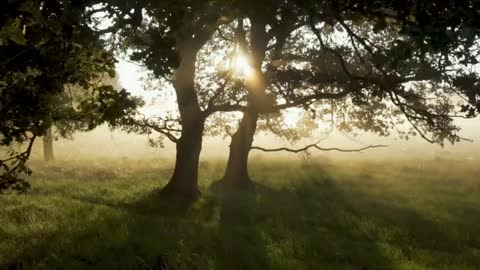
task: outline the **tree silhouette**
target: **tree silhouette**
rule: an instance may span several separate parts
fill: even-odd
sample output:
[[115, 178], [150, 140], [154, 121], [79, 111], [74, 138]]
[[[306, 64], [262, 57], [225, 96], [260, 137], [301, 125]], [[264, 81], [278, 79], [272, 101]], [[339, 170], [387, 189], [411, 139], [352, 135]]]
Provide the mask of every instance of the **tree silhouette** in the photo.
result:
[[[119, 16], [120, 36], [124, 46], [132, 49], [131, 59], [141, 62], [158, 77], [172, 81], [178, 101], [179, 119], [131, 119], [129, 123], [142, 132], [158, 131], [177, 144], [176, 164], [173, 176], [164, 190], [179, 195], [193, 197], [198, 195], [197, 170], [206, 119], [216, 112], [240, 111], [244, 114], [237, 131], [233, 134], [228, 165], [223, 181], [236, 186], [249, 186], [247, 162], [259, 118], [277, 115], [282, 110], [294, 107], [304, 108], [318, 119], [328, 116], [335, 121], [336, 126], [345, 131], [359, 130], [370, 131], [385, 136], [398, 129], [403, 138], [418, 135], [432, 143], [456, 142], [461, 139], [453, 121], [454, 117], [473, 117], [478, 106], [477, 74], [463, 72], [464, 68], [475, 64], [476, 55], [471, 51], [477, 33], [459, 29], [475, 29], [454, 16], [472, 20], [471, 12], [464, 12], [467, 5], [452, 4], [453, 13], [439, 19], [436, 15], [442, 15], [445, 5], [439, 3], [434, 9], [417, 1], [408, 2], [396, 1], [383, 4], [376, 1], [361, 3], [354, 1], [292, 1], [269, 1], [181, 1], [156, 3], [136, 3], [135, 14], [127, 17], [136, 20], [131, 26]], [[201, 62], [213, 59], [202, 55], [203, 51], [215, 51], [221, 56], [234, 57], [235, 52], [241, 51], [248, 56], [255, 79], [235, 78], [231, 71], [217, 72], [205, 77], [201, 74], [211, 73]], [[466, 100], [461, 107], [455, 106], [454, 95]], [[406, 122], [411, 128], [403, 128]], [[230, 49], [233, 54], [224, 53]]]
[[[7, 152], [8, 156], [0, 161], [1, 172], [0, 177], [0, 190], [11, 189], [26, 190], [29, 186], [26, 182], [19, 178], [22, 173], [31, 173], [26, 164], [31, 152], [35, 138], [45, 135], [54, 122], [68, 122], [73, 125], [80, 120], [90, 129], [104, 122], [115, 124], [116, 119], [133, 111], [139, 101], [132, 98], [125, 90], [115, 91], [110, 85], [98, 84], [95, 79], [106, 73], [114, 77], [114, 68], [115, 60], [112, 52], [107, 50], [104, 43], [88, 24], [89, 18], [86, 14], [87, 2], [69, 1], [26, 1], [10, 1], [0, 4], [2, 15], [0, 22], [0, 105], [0, 145], [9, 145], [14, 142], [22, 143], [26, 141], [28, 145], [25, 151], [18, 153], [14, 151]], [[65, 108], [65, 103], [59, 102], [63, 98], [64, 86], [76, 86], [91, 94], [76, 107]]]

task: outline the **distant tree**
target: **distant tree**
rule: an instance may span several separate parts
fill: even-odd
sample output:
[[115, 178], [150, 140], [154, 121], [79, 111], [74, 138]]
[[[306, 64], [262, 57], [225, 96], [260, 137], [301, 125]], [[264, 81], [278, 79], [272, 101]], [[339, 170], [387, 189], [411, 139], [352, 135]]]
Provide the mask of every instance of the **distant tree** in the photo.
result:
[[53, 131], [51, 126], [50, 128], [48, 128], [44, 135], [42, 139], [43, 145], [43, 151], [44, 161], [49, 162], [53, 161], [55, 160], [54, 156], [53, 139], [54, 141], [53, 135]]
[[[76, 86], [66, 85], [64, 91], [58, 95], [55, 101], [55, 110], [52, 125], [46, 132], [42, 139], [44, 160], [47, 162], [55, 160], [54, 153], [54, 141], [59, 138], [71, 139], [76, 132], [82, 132], [89, 131], [97, 125], [91, 125], [91, 115], [95, 115], [95, 112], [84, 113], [80, 111], [80, 105], [88, 100], [99, 100], [92, 91], [98, 91], [94, 89], [86, 89]], [[112, 86], [115, 91], [121, 91], [122, 87], [119, 83], [118, 78], [111, 78], [107, 73], [97, 77], [92, 84], [101, 85]], [[138, 104], [141, 104], [140, 99]]]
[[[87, 128], [92, 128], [104, 122], [115, 124], [117, 119], [133, 111], [139, 102], [130, 96], [125, 90], [115, 91], [112, 86], [93, 83], [97, 77], [108, 72], [113, 78], [115, 60], [112, 53], [106, 49], [98, 34], [91, 30], [86, 14], [87, 1], [25, 1], [10, 1], [0, 4], [2, 14], [0, 21], [0, 145], [10, 145], [15, 142], [22, 143], [27, 142], [27, 147], [23, 152], [9, 151], [8, 156], [0, 161], [0, 191], [8, 189], [26, 190], [30, 185], [19, 177], [23, 173], [30, 174], [31, 172], [26, 165], [36, 138], [43, 136], [52, 125], [61, 121], [70, 122], [78, 116], [89, 121], [82, 121]], [[71, 107], [69, 110], [59, 109], [64, 103], [58, 103], [66, 85], [74, 85], [89, 91], [88, 99], [84, 99], [75, 110]]]

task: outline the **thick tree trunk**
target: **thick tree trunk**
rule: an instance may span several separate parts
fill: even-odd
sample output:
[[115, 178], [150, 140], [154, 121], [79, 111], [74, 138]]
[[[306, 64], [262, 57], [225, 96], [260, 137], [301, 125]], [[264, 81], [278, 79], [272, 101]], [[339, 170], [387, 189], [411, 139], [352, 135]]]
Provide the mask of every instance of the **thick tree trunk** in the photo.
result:
[[43, 149], [44, 159], [47, 163], [48, 162], [54, 161], [53, 140], [52, 127], [50, 127], [47, 131], [45, 135], [43, 137]]
[[232, 137], [229, 156], [226, 171], [222, 180], [220, 181], [222, 186], [237, 188], [246, 188], [250, 187], [252, 183], [248, 174], [248, 159], [253, 141], [260, 112], [267, 110], [273, 104], [269, 104], [268, 99], [265, 93], [266, 87], [265, 79], [262, 70], [262, 64], [265, 58], [269, 38], [265, 29], [265, 24], [261, 22], [261, 16], [252, 20], [252, 25], [250, 45], [250, 52], [252, 60], [252, 67], [255, 72], [255, 80], [246, 83], [249, 91], [249, 95], [247, 109], [244, 113], [238, 129]]
[[179, 65], [175, 71], [173, 84], [176, 94], [182, 129], [181, 137], [177, 142], [177, 147], [176, 162], [174, 172], [168, 184], [164, 187], [163, 192], [177, 197], [196, 198], [200, 193], [198, 187], [198, 167], [200, 154], [202, 146], [202, 140], [206, 115], [201, 109], [195, 87], [195, 77], [197, 53], [210, 39], [217, 28], [215, 22], [193, 33], [189, 33], [191, 29], [187, 28], [186, 32], [179, 36], [176, 42], [176, 51], [180, 59]]
[[163, 189], [163, 193], [177, 197], [194, 198], [200, 194], [198, 187], [198, 166], [202, 143], [202, 138], [204, 129], [205, 117], [201, 111], [194, 84], [196, 55], [200, 47], [185, 46], [178, 49], [181, 60], [180, 64], [175, 73], [174, 83], [173, 83], [176, 93], [182, 128], [181, 136], [177, 142], [176, 162], [174, 172], [169, 182]]
[[204, 124], [204, 119], [198, 119], [197, 121], [190, 124], [190, 126], [184, 126], [181, 137], [176, 146], [176, 160], [174, 172], [168, 184], [164, 187], [163, 192], [169, 194], [186, 198], [194, 198], [200, 195], [198, 187], [198, 169], [200, 153], [201, 153]]
[[249, 154], [253, 141], [259, 114], [254, 110], [250, 110], [245, 112], [238, 129], [232, 137], [228, 161], [226, 171], [223, 180], [225, 185], [239, 188], [248, 187], [252, 184], [248, 172], [248, 160]]

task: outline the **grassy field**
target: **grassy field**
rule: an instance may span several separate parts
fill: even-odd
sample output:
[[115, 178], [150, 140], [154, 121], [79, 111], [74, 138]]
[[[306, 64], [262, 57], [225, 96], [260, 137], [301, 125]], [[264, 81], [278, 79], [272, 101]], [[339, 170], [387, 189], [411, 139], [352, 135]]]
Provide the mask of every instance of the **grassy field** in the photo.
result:
[[422, 162], [326, 161], [268, 161], [252, 160], [252, 177], [257, 183], [255, 191], [226, 194], [215, 193], [208, 186], [222, 175], [224, 164], [216, 162], [202, 162], [200, 171], [202, 198], [193, 203], [165, 200], [159, 196], [158, 189], [168, 181], [171, 165], [163, 161], [112, 161], [76, 163], [56, 163], [49, 166], [34, 164], [33, 190], [30, 195], [0, 197], [0, 269], [287, 269], [480, 269], [480, 166], [472, 162], [437, 161]]

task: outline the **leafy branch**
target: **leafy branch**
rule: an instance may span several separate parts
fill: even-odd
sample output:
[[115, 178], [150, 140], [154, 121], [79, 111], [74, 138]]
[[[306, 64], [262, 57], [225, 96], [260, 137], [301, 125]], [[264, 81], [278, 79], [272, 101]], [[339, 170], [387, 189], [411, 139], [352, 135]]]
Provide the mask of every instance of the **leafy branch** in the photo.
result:
[[12, 153], [11, 157], [0, 161], [0, 166], [4, 171], [4, 173], [0, 175], [0, 193], [8, 190], [12, 190], [20, 192], [27, 192], [30, 188], [30, 184], [23, 179], [18, 176], [23, 173], [30, 175], [32, 172], [27, 166], [26, 164], [31, 154], [34, 142], [35, 142], [36, 136], [33, 136], [30, 140], [27, 149], [23, 152], [16, 154]]

